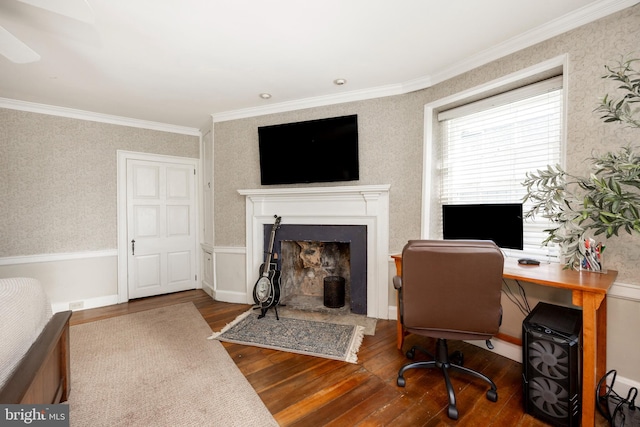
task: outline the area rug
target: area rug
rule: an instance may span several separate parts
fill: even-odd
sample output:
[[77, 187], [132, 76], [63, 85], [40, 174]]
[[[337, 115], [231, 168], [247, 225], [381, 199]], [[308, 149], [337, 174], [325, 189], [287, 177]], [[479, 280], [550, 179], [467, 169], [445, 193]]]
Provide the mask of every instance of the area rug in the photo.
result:
[[365, 327], [358, 325], [349, 325], [315, 321], [280, 316], [279, 321], [271, 310], [264, 318], [258, 318], [260, 310], [250, 310], [237, 317], [234, 321], [219, 332], [212, 334], [209, 338], [221, 341], [249, 345], [343, 361], [357, 364], [357, 353], [362, 342]]
[[255, 391], [237, 367], [220, 342], [207, 340], [212, 331], [194, 305], [190, 302], [72, 326], [70, 330], [71, 363], [70, 420], [71, 426], [257, 426], [274, 426], [278, 425]]

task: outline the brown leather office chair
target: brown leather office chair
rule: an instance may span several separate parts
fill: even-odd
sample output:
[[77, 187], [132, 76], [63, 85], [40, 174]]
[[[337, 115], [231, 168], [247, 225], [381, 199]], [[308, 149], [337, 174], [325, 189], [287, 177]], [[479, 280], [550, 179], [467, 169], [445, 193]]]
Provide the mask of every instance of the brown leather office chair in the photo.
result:
[[443, 374], [449, 397], [448, 416], [453, 419], [458, 419], [455, 393], [449, 377], [449, 371], [455, 371], [471, 375], [488, 383], [491, 387], [485, 395], [490, 401], [497, 402], [497, 389], [495, 383], [484, 374], [462, 366], [463, 360], [460, 351], [449, 355], [447, 340], [485, 340], [490, 347], [489, 339], [498, 332], [502, 313], [500, 300], [504, 259], [501, 250], [491, 241], [450, 240], [441, 241], [429, 240], [411, 240], [405, 246], [402, 253], [402, 277], [394, 277], [394, 286], [399, 292], [401, 322], [405, 332], [436, 338], [437, 342], [435, 356], [417, 346], [412, 347], [407, 353], [408, 358], [413, 359], [416, 348], [426, 353], [434, 360], [409, 363], [398, 371], [397, 386], [405, 387], [404, 372], [414, 368], [440, 368]]

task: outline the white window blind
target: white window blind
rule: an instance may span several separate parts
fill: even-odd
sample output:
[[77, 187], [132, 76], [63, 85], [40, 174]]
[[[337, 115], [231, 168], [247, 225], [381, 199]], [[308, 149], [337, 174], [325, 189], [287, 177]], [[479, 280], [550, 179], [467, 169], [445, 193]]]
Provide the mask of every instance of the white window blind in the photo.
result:
[[[559, 164], [561, 159], [562, 113], [562, 78], [559, 77], [439, 113], [440, 129], [440, 204], [507, 203], [521, 203], [526, 193], [523, 183], [527, 172], [545, 168], [549, 165]], [[543, 230], [552, 226], [547, 220], [536, 218], [535, 222], [527, 219], [524, 224], [524, 252], [506, 250], [508, 255], [534, 257], [540, 259], [558, 260], [557, 247], [542, 247], [541, 243], [548, 235]], [[529, 211], [530, 206], [524, 205], [523, 212]], [[472, 221], [482, 221], [480, 217]]]

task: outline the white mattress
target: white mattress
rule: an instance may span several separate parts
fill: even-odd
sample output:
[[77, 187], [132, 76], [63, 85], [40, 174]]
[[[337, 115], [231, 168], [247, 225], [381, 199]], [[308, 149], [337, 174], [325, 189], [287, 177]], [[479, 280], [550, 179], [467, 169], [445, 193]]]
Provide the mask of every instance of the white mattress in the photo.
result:
[[52, 316], [51, 304], [41, 284], [38, 280], [30, 278], [7, 278], [0, 281], [0, 386], [4, 384], [19, 362], [39, 335], [42, 330]]

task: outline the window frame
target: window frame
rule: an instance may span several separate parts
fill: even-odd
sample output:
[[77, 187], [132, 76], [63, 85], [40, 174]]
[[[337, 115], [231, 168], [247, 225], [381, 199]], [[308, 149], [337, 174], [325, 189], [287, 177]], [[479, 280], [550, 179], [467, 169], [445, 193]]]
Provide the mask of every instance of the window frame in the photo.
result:
[[566, 160], [567, 111], [568, 77], [566, 72], [568, 63], [568, 54], [560, 56], [486, 83], [454, 94], [427, 104], [424, 107], [423, 175], [422, 190], [421, 239], [435, 239], [440, 238], [438, 205], [439, 183], [437, 172], [438, 167], [436, 154], [439, 147], [439, 140], [438, 135], [440, 128], [437, 116], [441, 112], [456, 106], [475, 101], [479, 99], [497, 94], [522, 85], [538, 76], [543, 76], [556, 70], [562, 75], [563, 95], [560, 160], [560, 165], [564, 167]]

